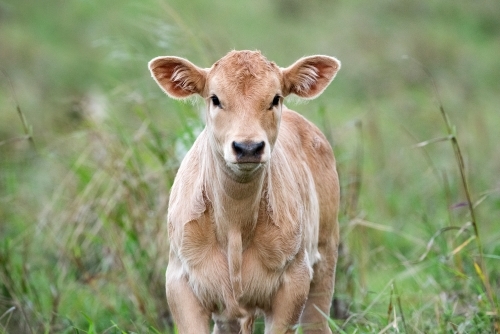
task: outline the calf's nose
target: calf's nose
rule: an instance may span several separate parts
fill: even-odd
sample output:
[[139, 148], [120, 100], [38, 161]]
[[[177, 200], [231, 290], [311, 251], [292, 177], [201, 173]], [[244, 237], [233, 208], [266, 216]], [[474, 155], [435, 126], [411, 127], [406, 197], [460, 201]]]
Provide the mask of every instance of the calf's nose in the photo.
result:
[[244, 141], [246, 142], [239, 142], [233, 141], [232, 146], [234, 152], [236, 156], [237, 163], [259, 163], [262, 155], [264, 151], [265, 143], [264, 141], [258, 142]]

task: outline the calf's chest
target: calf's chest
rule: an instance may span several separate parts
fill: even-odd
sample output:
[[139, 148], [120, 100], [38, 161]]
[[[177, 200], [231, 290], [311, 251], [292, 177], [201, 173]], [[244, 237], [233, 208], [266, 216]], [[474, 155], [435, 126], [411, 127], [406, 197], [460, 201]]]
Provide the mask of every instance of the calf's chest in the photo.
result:
[[177, 252], [182, 263], [184, 272], [194, 292], [205, 307], [215, 312], [236, 306], [246, 308], [268, 308], [272, 296], [281, 284], [282, 276], [287, 267], [294, 259], [299, 251], [303, 251], [300, 225], [283, 224], [279, 226], [270, 221], [266, 214], [260, 215], [254, 227], [249, 230], [242, 230], [237, 233], [231, 233], [231, 237], [241, 238], [242, 246], [240, 268], [232, 268], [240, 272], [241, 278], [242, 295], [236, 297], [232, 288], [230, 273], [230, 266], [228, 244], [232, 241], [226, 239], [218, 233], [216, 225], [211, 216], [207, 214], [184, 225], [180, 246]]

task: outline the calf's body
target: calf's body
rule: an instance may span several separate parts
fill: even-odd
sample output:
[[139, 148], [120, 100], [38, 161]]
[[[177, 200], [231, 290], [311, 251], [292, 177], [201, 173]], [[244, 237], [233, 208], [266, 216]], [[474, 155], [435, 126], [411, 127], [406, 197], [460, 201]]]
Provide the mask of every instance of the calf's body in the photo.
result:
[[291, 93], [310, 99], [320, 94], [334, 77], [341, 64], [336, 59], [324, 56], [305, 57], [288, 68], [280, 68], [263, 57], [259, 52], [234, 50], [208, 69], [202, 69], [181, 58], [159, 57], [152, 60], [149, 65], [155, 80], [173, 98], [184, 98], [196, 93], [207, 99], [206, 126], [182, 162], [172, 188], [168, 214], [170, 254], [166, 277], [167, 300], [179, 333], [208, 333], [210, 316], [215, 322], [214, 333], [252, 333], [254, 317], [262, 313], [265, 318], [266, 333], [293, 333], [300, 321], [304, 333], [330, 333], [324, 314], [329, 314], [334, 285], [335, 266], [337, 258], [339, 185], [332, 148], [318, 128], [301, 116], [283, 105], [283, 98]]

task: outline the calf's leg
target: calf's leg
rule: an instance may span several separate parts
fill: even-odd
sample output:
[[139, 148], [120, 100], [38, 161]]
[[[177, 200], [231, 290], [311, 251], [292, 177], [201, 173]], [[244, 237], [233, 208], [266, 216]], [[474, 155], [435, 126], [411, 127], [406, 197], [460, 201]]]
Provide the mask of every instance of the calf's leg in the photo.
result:
[[301, 251], [300, 257], [289, 267], [284, 275], [282, 284], [278, 290], [272, 301], [271, 309], [265, 313], [265, 334], [276, 334], [295, 333], [303, 309], [306, 302], [309, 289], [310, 276], [308, 266], [305, 260], [305, 252]]
[[301, 324], [303, 333], [323, 333], [328, 334], [332, 333], [328, 325], [328, 321], [326, 317], [329, 313], [334, 289], [335, 275], [335, 270], [337, 259], [338, 250], [336, 241], [332, 240], [324, 244], [319, 244], [319, 251], [321, 255], [321, 260], [314, 265], [314, 275], [310, 285], [309, 295], [303, 312], [301, 316]]
[[210, 313], [204, 309], [194, 294], [185, 277], [180, 274], [180, 264], [178, 259], [171, 254], [166, 274], [166, 289], [167, 301], [174, 321], [177, 327], [179, 334], [190, 334], [194, 333], [205, 334], [209, 334], [209, 321]]

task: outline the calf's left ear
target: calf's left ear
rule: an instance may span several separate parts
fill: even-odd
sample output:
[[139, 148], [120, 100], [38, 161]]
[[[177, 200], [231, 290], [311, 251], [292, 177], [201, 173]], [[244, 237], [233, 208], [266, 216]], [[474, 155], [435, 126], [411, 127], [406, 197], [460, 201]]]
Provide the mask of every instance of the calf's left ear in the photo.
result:
[[206, 79], [206, 71], [203, 69], [182, 58], [176, 57], [158, 57], [153, 59], [149, 62], [148, 66], [153, 77], [160, 87], [171, 97], [177, 99], [181, 99], [186, 98], [194, 94], [198, 94], [202, 95], [204, 90]]
[[333, 79], [341, 66], [340, 61], [333, 57], [316, 55], [318, 56], [303, 57], [290, 66], [282, 70], [283, 80], [283, 91], [284, 95], [294, 94], [307, 99], [313, 99], [322, 93]]

